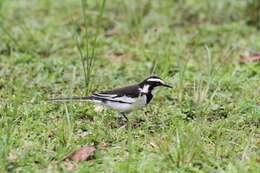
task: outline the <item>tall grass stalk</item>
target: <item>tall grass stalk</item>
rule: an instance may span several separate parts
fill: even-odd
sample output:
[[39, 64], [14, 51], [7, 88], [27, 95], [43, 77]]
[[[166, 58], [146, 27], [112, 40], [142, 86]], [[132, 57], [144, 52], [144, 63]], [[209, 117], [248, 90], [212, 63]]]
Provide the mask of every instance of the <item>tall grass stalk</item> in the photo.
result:
[[255, 25], [256, 27], [260, 28], [260, 1], [258, 0], [247, 0], [246, 13], [248, 17], [248, 23], [252, 25]]
[[66, 104], [64, 104], [65, 108], [66, 118], [66, 126], [64, 128], [64, 138], [66, 142], [67, 146], [70, 145], [72, 137], [73, 131], [72, 123], [71, 120], [71, 116], [68, 110], [68, 108]]
[[207, 45], [205, 45], [205, 49], [207, 54], [206, 56], [207, 62], [207, 80], [205, 80], [204, 81], [202, 73], [199, 78], [194, 83], [194, 99], [195, 103], [199, 104], [203, 102], [208, 96], [209, 90], [211, 86], [213, 78], [213, 72], [212, 57], [211, 52]]
[[99, 8], [99, 11], [96, 23], [95, 33], [93, 35], [89, 33], [87, 21], [87, 12], [86, 14], [87, 8], [87, 1], [85, 0], [81, 0], [81, 8], [83, 23], [83, 31], [81, 35], [79, 33], [76, 40], [77, 44], [77, 48], [81, 59], [81, 62], [84, 74], [85, 88], [85, 94], [89, 93], [91, 89], [91, 76], [94, 69], [94, 63], [96, 59], [97, 39], [100, 33], [100, 27], [101, 19], [103, 15], [106, 0], [102, 0], [101, 4]]

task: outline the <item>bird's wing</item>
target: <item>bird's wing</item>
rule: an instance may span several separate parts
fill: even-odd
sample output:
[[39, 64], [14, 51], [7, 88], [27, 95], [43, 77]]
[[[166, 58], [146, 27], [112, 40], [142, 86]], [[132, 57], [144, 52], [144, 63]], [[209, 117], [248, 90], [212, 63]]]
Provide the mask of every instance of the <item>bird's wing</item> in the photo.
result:
[[95, 100], [104, 102], [108, 101], [122, 103], [131, 104], [135, 102], [137, 100], [134, 98], [129, 97], [125, 96], [119, 96], [113, 97], [112, 95], [112, 97], [108, 95], [104, 96], [98, 94], [94, 94], [91, 96], [91, 100]]
[[112, 97], [120, 97], [126, 95], [124, 96], [128, 96], [134, 98], [139, 96], [139, 86], [137, 85], [133, 85], [125, 87], [112, 90], [100, 92], [99, 94], [108, 95], [115, 95]]
[[122, 88], [119, 88], [114, 90], [106, 91], [99, 93], [94, 93], [92, 96], [93, 99], [95, 99], [103, 101], [110, 101], [122, 103], [126, 103], [131, 104], [135, 102], [137, 97], [139, 96], [139, 92], [138, 87], [137, 85], [134, 85], [126, 87]]

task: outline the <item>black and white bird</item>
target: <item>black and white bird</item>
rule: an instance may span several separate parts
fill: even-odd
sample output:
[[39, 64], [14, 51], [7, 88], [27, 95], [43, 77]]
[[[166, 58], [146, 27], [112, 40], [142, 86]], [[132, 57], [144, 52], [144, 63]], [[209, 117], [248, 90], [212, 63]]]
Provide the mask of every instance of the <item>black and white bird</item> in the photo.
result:
[[128, 120], [125, 114], [137, 109], [140, 109], [146, 106], [152, 100], [153, 96], [152, 92], [156, 87], [161, 86], [165, 87], [172, 88], [171, 86], [166, 84], [160, 77], [156, 76], [150, 76], [143, 81], [138, 84], [127, 86], [125, 87], [112, 90], [100, 92], [101, 93], [95, 93], [92, 95], [84, 97], [59, 98], [50, 99], [50, 100], [55, 101], [68, 101], [72, 100], [81, 101], [90, 101], [95, 103], [99, 103], [115, 110], [127, 120]]

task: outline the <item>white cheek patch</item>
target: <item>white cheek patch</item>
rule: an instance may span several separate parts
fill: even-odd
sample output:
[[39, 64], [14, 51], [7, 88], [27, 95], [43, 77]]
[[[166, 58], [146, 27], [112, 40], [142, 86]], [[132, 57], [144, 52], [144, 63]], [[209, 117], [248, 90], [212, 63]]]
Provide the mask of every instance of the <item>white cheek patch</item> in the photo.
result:
[[150, 85], [144, 85], [143, 88], [142, 88], [139, 90], [143, 93], [148, 93]]
[[147, 80], [149, 82], [158, 82], [164, 84], [164, 83], [165, 82], [160, 79], [156, 78], [152, 78]]

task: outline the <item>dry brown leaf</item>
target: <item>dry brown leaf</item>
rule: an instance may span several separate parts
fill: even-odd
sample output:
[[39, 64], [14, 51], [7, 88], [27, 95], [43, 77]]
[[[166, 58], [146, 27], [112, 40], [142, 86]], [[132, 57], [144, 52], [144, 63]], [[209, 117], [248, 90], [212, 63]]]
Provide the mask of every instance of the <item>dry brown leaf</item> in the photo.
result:
[[78, 162], [88, 160], [90, 156], [96, 149], [94, 146], [86, 146], [84, 147], [83, 147], [75, 151], [70, 154], [69, 154], [62, 159], [64, 160], [72, 160]]
[[260, 61], [260, 52], [256, 53], [252, 53], [248, 55], [240, 55], [240, 59], [239, 62], [243, 64], [243, 63], [247, 63]]

